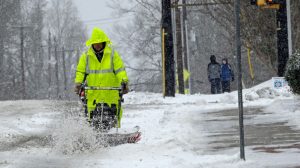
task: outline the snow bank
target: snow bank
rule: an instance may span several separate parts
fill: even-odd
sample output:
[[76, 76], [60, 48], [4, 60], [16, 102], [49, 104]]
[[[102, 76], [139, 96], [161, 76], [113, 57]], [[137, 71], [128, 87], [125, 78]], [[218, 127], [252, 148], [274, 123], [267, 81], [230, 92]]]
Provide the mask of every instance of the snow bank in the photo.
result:
[[186, 103], [190, 104], [194, 104], [203, 105], [207, 103], [205, 99], [205, 98], [200, 97], [200, 95], [176, 95], [176, 97], [175, 98], [171, 97], [167, 97], [163, 98], [162, 94], [145, 92], [130, 92], [130, 93], [124, 96], [125, 102], [125, 104], [134, 104], [153, 105], [158, 105], [182, 104], [186, 104]]
[[272, 80], [269, 80], [263, 83], [253, 87], [254, 88], [246, 89], [244, 90], [245, 94], [244, 95], [246, 101], [252, 101], [264, 98], [269, 99], [273, 99], [277, 97], [291, 97], [294, 95], [288, 90], [277, 90], [272, 87], [273, 85]]
[[[124, 96], [125, 101], [125, 105], [131, 105], [135, 104], [146, 105], [163, 105], [182, 104], [203, 105], [214, 104], [216, 109], [220, 108], [225, 106], [233, 108], [237, 106], [238, 102], [238, 95], [237, 91], [232, 91], [234, 92], [214, 95], [194, 94], [196, 95], [186, 95], [176, 94], [176, 97], [168, 97], [162, 98], [162, 94], [142, 92], [131, 92]], [[268, 81], [248, 89], [243, 89], [243, 99], [246, 107], [250, 102], [252, 106], [253, 105], [261, 106], [265, 103], [271, 103], [277, 98], [292, 98], [293, 94], [288, 91], [280, 91], [272, 88], [272, 80], [268, 80]], [[257, 101], [261, 99], [263, 101]]]
[[1, 134], [0, 137], [0, 141], [8, 140], [12, 137], [18, 135], [22, 135], [39, 134], [43, 132], [49, 128], [46, 127], [50, 124], [57, 114], [50, 109], [51, 103], [50, 101], [25, 100], [27, 101], [4, 101], [0, 102], [0, 118], [1, 116], [0, 125]]

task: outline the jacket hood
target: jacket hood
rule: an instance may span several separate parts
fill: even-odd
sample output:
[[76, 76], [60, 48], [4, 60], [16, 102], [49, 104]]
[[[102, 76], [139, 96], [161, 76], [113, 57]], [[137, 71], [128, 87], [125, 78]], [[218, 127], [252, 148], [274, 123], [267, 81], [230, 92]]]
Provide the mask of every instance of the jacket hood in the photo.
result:
[[111, 42], [107, 35], [104, 32], [104, 31], [99, 28], [95, 27], [92, 32], [91, 36], [86, 42], [86, 46], [88, 47], [92, 45], [92, 44], [105, 42], [109, 44], [111, 44]]
[[210, 59], [212, 63], [215, 63], [216, 62], [216, 58], [215, 55], [211, 55]]

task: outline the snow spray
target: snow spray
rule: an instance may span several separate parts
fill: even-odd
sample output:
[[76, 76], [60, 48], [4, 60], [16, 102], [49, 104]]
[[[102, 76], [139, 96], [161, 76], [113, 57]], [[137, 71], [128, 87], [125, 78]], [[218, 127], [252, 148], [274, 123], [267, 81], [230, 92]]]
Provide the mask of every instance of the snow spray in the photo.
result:
[[[92, 128], [85, 117], [84, 118], [83, 113], [79, 108], [73, 109], [75, 108], [69, 108], [71, 109], [64, 113], [59, 123], [55, 127], [53, 134], [53, 149], [67, 155], [75, 154], [80, 153], [89, 152], [102, 147], [105, 146], [104, 141], [101, 143], [101, 139], [97, 138], [99, 133]], [[68, 109], [68, 108], [61, 108], [64, 109]]]

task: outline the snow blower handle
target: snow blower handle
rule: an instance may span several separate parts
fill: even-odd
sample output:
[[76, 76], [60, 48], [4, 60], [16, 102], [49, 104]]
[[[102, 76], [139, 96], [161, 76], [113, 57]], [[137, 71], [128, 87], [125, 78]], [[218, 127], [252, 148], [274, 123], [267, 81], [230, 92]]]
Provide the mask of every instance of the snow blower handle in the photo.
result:
[[87, 90], [115, 90], [120, 91], [123, 89], [120, 87], [105, 87], [91, 86], [85, 86], [84, 89]]

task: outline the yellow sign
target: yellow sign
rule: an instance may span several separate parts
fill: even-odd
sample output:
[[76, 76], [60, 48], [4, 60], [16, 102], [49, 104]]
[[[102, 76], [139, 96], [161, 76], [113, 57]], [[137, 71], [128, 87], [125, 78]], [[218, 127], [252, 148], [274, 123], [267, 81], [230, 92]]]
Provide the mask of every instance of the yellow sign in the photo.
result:
[[[188, 70], [184, 69], [183, 72], [184, 82], [187, 82], [190, 76], [190, 72]], [[190, 94], [189, 89], [185, 89], [185, 94], [189, 94], [189, 92]], [[176, 75], [176, 83], [178, 87], [178, 76], [178, 75]], [[177, 87], [176, 92], [177, 93], [179, 93], [179, 91]]]
[[262, 8], [267, 9], [280, 9], [280, 4], [270, 4], [272, 5], [267, 5], [262, 7]]
[[184, 80], [185, 82], [189, 79], [190, 75], [189, 71], [185, 69], [183, 70]]
[[257, 0], [257, 5], [260, 6], [266, 6], [267, 5], [266, 0]]
[[274, 0], [256, 0], [256, 5], [263, 8], [264, 9], [280, 9], [280, 4], [278, 4], [275, 2], [272, 1]]

